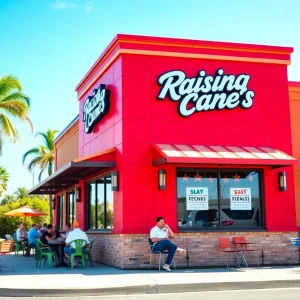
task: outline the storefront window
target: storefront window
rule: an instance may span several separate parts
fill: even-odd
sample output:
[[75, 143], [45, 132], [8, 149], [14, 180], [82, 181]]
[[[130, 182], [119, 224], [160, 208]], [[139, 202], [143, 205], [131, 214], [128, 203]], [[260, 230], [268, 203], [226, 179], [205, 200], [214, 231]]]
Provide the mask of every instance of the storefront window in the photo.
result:
[[113, 229], [113, 194], [111, 190], [111, 175], [102, 177], [94, 181], [87, 184], [87, 187], [89, 191], [88, 204], [89, 217], [88, 222], [88, 229]]
[[72, 224], [74, 221], [76, 217], [76, 209], [75, 194], [74, 189], [73, 191], [67, 192], [67, 207], [66, 222], [67, 224], [70, 223]]
[[56, 225], [57, 225], [59, 229], [63, 229], [63, 203], [64, 199], [63, 195], [61, 195], [57, 197], [57, 218]]
[[263, 225], [260, 179], [260, 172], [257, 170], [219, 170], [188, 169], [184, 170], [178, 170], [177, 175], [177, 191], [178, 213], [178, 219], [183, 220], [180, 227], [186, 229], [223, 229], [238, 228], [242, 229], [262, 227]]

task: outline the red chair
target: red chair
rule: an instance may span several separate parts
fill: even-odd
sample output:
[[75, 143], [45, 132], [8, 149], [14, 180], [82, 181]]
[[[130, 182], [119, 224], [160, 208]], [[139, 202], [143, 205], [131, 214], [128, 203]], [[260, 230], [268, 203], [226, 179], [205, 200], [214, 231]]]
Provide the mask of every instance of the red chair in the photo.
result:
[[228, 269], [231, 265], [231, 262], [234, 258], [237, 267], [240, 267], [239, 261], [240, 257], [240, 251], [236, 249], [232, 248], [232, 245], [230, 241], [229, 237], [219, 237], [218, 239], [221, 252], [221, 256], [223, 254], [227, 256], [227, 267]]
[[[233, 237], [233, 242], [235, 246], [235, 249], [240, 251], [240, 259], [242, 260], [246, 267], [248, 267], [248, 263], [246, 259], [246, 254], [249, 253], [256, 253], [256, 250], [254, 249], [250, 249], [249, 250], [248, 245], [252, 245], [254, 243], [249, 243], [247, 242], [245, 237]], [[256, 256], [254, 257], [258, 260], [257, 261], [259, 267], [259, 261], [257, 257]]]

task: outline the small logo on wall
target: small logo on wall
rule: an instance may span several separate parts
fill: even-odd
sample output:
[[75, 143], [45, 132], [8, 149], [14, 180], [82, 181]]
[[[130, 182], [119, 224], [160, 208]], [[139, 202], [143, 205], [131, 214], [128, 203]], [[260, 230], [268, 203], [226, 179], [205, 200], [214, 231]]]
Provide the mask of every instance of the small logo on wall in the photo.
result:
[[106, 89], [106, 85], [104, 84], [100, 84], [98, 88], [93, 91], [93, 96], [89, 96], [85, 101], [83, 107], [83, 118], [85, 134], [86, 133], [88, 134], [92, 132], [94, 127], [102, 118], [108, 111], [109, 109], [109, 99], [110, 91]]
[[234, 75], [230, 74], [226, 75], [223, 69], [218, 69], [214, 76], [208, 75], [203, 69], [199, 72], [197, 77], [188, 78], [183, 71], [170, 71], [160, 76], [157, 81], [158, 85], [162, 87], [157, 97], [158, 100], [164, 100], [167, 94], [172, 101], [178, 101], [178, 113], [184, 117], [188, 117], [196, 112], [227, 109], [233, 109], [239, 106], [242, 108], [247, 109], [253, 105], [253, 100], [255, 95], [254, 91], [248, 89], [248, 83], [250, 79], [250, 75], [246, 74]]

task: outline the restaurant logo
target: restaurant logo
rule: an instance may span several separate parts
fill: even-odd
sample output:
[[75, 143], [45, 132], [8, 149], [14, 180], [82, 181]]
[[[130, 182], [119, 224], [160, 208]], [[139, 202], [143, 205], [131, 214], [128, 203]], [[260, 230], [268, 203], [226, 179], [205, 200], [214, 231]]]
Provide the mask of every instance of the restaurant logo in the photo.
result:
[[250, 79], [250, 75], [246, 74], [241, 74], [237, 76], [231, 74], [225, 75], [223, 69], [218, 69], [214, 76], [208, 75], [203, 69], [199, 72], [197, 77], [189, 78], [186, 75], [183, 71], [170, 71], [160, 76], [157, 81], [158, 85], [162, 87], [157, 97], [158, 100], [164, 100], [167, 94], [171, 101], [178, 101], [178, 112], [182, 117], [187, 117], [196, 112], [227, 109], [233, 109], [239, 106], [242, 108], [247, 109], [253, 105], [253, 99], [255, 95], [254, 91], [248, 89], [248, 83]]
[[98, 88], [93, 91], [93, 96], [89, 96], [85, 101], [83, 107], [83, 118], [85, 134], [86, 133], [88, 134], [92, 132], [94, 127], [102, 118], [108, 111], [109, 107], [109, 98], [110, 92], [106, 89], [106, 85], [104, 84], [100, 84]]

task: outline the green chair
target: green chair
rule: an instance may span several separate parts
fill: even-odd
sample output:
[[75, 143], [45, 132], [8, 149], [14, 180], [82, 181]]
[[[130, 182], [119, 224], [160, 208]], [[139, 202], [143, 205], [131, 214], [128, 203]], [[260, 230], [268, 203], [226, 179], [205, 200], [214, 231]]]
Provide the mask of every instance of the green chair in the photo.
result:
[[86, 265], [83, 251], [83, 247], [86, 243], [86, 241], [81, 239], [79, 239], [71, 242], [71, 244], [75, 243], [75, 252], [73, 254], [72, 251], [71, 245], [70, 244], [71, 253], [71, 258], [70, 267], [73, 268], [74, 264], [74, 258], [77, 257], [81, 257], [82, 264], [84, 268], [85, 269], [86, 269]]
[[[57, 265], [57, 256], [56, 252], [52, 252], [50, 247], [43, 244], [42, 243], [39, 239], [37, 239], [35, 240], [36, 248], [36, 268], [40, 268], [41, 264], [41, 261], [43, 257], [46, 259], [47, 259], [47, 265], [49, 269], [51, 262], [53, 267], [54, 266], [54, 262], [53, 257], [55, 260]], [[44, 264], [45, 266], [45, 262], [44, 260]]]
[[18, 256], [20, 250], [24, 251], [23, 252], [23, 256], [26, 249], [26, 246], [25, 245], [21, 243], [22, 244], [18, 243], [18, 242], [15, 236], [13, 236], [13, 238], [15, 249], [15, 256]]
[[88, 259], [90, 263], [91, 268], [92, 266], [92, 261], [91, 252], [93, 244], [96, 239], [94, 238], [93, 238], [89, 240], [90, 242], [89, 247], [86, 248], [87, 253], [86, 251], [85, 256], [87, 256], [86, 262]]

